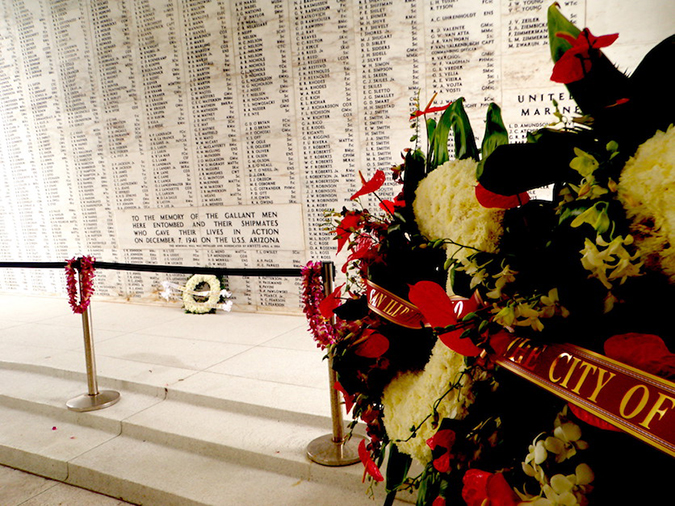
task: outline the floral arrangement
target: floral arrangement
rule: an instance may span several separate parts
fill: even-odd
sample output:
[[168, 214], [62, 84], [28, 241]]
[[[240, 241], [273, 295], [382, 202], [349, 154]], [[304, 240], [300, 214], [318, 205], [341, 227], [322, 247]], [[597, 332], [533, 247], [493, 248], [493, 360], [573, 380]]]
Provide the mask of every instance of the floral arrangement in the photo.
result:
[[169, 301], [173, 290], [178, 290], [181, 294], [184, 309], [186, 313], [197, 314], [201, 314], [214, 313], [218, 308], [230, 312], [233, 304], [231, 299], [232, 295], [227, 289], [221, 287], [225, 284], [216, 275], [204, 275], [198, 274], [190, 277], [184, 287], [167, 281], [163, 282], [163, 290], [159, 295]]
[[[73, 258], [66, 261], [65, 271], [66, 275], [67, 289], [69, 300], [69, 304], [75, 314], [82, 314], [88, 307], [90, 303], [91, 297], [94, 291], [93, 280], [95, 276], [95, 268], [94, 266], [95, 258], [91, 256], [83, 256], [80, 258]], [[76, 265], [80, 272], [80, 298], [79, 302], [77, 301], [78, 295], [78, 281], [76, 278]]]
[[[391, 202], [376, 195], [387, 176], [378, 170], [352, 198], [357, 207], [328, 214], [339, 251], [347, 247], [349, 256], [342, 269], [347, 281], [331, 294], [322, 293], [318, 264], [305, 267], [304, 307], [317, 343], [330, 354], [352, 423], [364, 422], [369, 439], [359, 450], [370, 483], [385, 482], [387, 506], [403, 491], [415, 492], [418, 506], [533, 504], [537, 506], [604, 504], [653, 504], [665, 496], [667, 469], [672, 469], [673, 458], [498, 365], [512, 335], [525, 337], [537, 344], [572, 343], [671, 382], [675, 377], [674, 334], [667, 307], [675, 298], [675, 137], [673, 104], [649, 104], [654, 96], [667, 96], [668, 84], [660, 75], [664, 64], [672, 60], [674, 36], [655, 47], [630, 77], [618, 71], [600, 50], [617, 40], [618, 34], [596, 37], [587, 29], [579, 30], [553, 6], [549, 10], [549, 41], [554, 64], [552, 79], [566, 85], [585, 116], [569, 119], [558, 113], [559, 124], [530, 133], [525, 144], [509, 144], [498, 106], [489, 105], [482, 144], [479, 150], [461, 98], [445, 106], [418, 108], [412, 115], [415, 147], [405, 151], [402, 164], [392, 169], [392, 177], [403, 189]], [[529, 190], [551, 185], [552, 201], [531, 198]], [[373, 195], [380, 203], [374, 212], [360, 203], [363, 195]], [[419, 147], [421, 125], [426, 126], [427, 153]], [[450, 159], [448, 140], [453, 134], [455, 159]]]

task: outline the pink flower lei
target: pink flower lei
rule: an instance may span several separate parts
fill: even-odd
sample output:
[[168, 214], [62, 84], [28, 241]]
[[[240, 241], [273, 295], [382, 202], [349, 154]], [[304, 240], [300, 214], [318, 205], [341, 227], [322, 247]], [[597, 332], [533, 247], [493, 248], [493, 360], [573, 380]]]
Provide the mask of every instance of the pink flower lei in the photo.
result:
[[69, 298], [69, 303], [74, 313], [79, 314], [83, 313], [89, 305], [91, 296], [94, 291], [93, 282], [95, 268], [94, 267], [95, 258], [90, 256], [84, 256], [79, 259], [79, 267], [81, 274], [81, 283], [80, 303], [77, 302], [77, 289], [76, 270], [74, 265], [77, 261], [77, 257], [66, 261], [65, 271], [66, 271], [67, 290]]
[[335, 330], [330, 320], [321, 314], [320, 305], [326, 297], [324, 291], [324, 286], [322, 276], [322, 266], [321, 262], [310, 262], [301, 269], [302, 279], [302, 292], [301, 299], [303, 306], [303, 311], [307, 318], [310, 329], [318, 346], [323, 349], [336, 342]]

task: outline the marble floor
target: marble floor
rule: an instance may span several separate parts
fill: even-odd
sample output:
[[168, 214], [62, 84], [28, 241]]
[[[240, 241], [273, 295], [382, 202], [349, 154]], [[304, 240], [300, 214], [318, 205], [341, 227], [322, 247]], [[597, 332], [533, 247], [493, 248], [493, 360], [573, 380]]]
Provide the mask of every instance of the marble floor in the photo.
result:
[[[271, 500], [277, 504], [325, 506], [374, 504], [361, 482], [362, 466], [358, 464], [337, 469], [310, 463], [305, 454], [306, 444], [331, 430], [327, 365], [308, 331], [304, 316], [222, 312], [206, 315], [186, 315], [179, 306], [140, 305], [94, 299], [91, 306], [97, 375], [101, 388], [119, 388], [122, 398], [117, 405], [93, 413], [83, 424], [79, 414], [64, 409], [69, 398], [87, 392], [81, 316], [72, 313], [64, 297], [32, 297], [0, 293], [0, 426], [0, 505], [5, 506], [163, 504], [262, 504]], [[223, 451], [236, 457], [226, 472], [246, 477], [250, 466], [259, 470], [271, 491], [259, 490], [266, 502], [240, 501], [233, 484], [214, 483], [211, 494], [231, 494], [232, 499], [211, 499], [197, 490], [189, 501], [166, 499], [191, 494], [177, 489], [190, 479], [191, 468], [164, 478], [147, 501], [138, 483], [154, 479], [143, 469], [134, 472], [130, 462], [115, 459], [121, 447], [127, 454], [148, 448], [158, 452], [156, 459], [186, 458], [197, 467], [202, 463], [184, 455], [196, 445], [201, 447], [210, 467], [222, 465]], [[260, 431], [257, 442], [248, 436], [256, 431], [249, 419], [272, 426], [280, 437], [269, 437]], [[230, 423], [227, 434], [208, 420], [222, 420], [224, 411]], [[200, 440], [191, 440], [194, 422], [206, 424], [199, 428]], [[210, 471], [206, 464], [199, 477], [204, 482]], [[235, 441], [226, 439], [239, 430], [242, 437]], [[83, 490], [89, 488], [129, 502]], [[281, 489], [286, 491], [281, 502], [274, 500]], [[134, 489], [127, 494], [123, 489], [128, 481]], [[107, 446], [117, 451], [104, 454]]]
[[0, 466], [0, 504], [4, 506], [124, 506], [130, 504], [126, 502], [115, 499], [87, 490], [3, 466]]

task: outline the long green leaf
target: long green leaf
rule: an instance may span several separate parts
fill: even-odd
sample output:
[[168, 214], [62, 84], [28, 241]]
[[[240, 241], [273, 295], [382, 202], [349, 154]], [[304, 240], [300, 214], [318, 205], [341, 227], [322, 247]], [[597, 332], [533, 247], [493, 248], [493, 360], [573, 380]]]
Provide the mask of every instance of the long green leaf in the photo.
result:
[[[427, 173], [449, 160], [448, 145], [448, 139], [451, 126], [451, 116], [450, 107], [443, 112], [436, 125], [434, 121], [434, 126], [433, 130], [427, 127], [430, 141], [429, 146], [429, 153], [427, 159], [428, 166]], [[428, 124], [434, 120], [427, 120]]]
[[455, 158], [459, 160], [469, 158], [479, 161], [479, 155], [470, 121], [463, 106], [464, 99], [461, 98], [453, 102], [449, 108], [451, 116], [451, 123], [454, 135], [455, 151]]
[[478, 179], [482, 174], [484, 161], [498, 146], [508, 144], [508, 133], [501, 116], [501, 109], [495, 103], [491, 103], [488, 107], [486, 118], [486, 126], [481, 148], [481, 160], [478, 165], [476, 175]]
[[562, 56], [571, 46], [569, 42], [555, 35], [560, 32], [567, 33], [575, 38], [582, 32], [577, 27], [561, 14], [558, 8], [558, 4], [554, 3], [549, 8], [547, 14], [548, 31], [551, 55], [553, 62], [557, 62]]

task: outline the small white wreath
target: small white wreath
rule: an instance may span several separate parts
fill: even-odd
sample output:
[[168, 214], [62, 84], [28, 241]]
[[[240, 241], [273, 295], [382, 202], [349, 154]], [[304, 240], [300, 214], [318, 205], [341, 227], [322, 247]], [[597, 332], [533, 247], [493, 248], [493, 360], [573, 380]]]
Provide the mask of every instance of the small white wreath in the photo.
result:
[[[193, 275], [187, 282], [182, 295], [185, 311], [192, 313], [201, 314], [208, 313], [217, 306], [221, 296], [221, 287], [220, 282], [215, 275]], [[208, 284], [209, 288], [209, 292], [201, 292], [204, 296], [209, 295], [208, 300], [201, 302], [195, 301], [195, 294], [199, 295], [201, 293], [194, 290], [202, 283]]]

